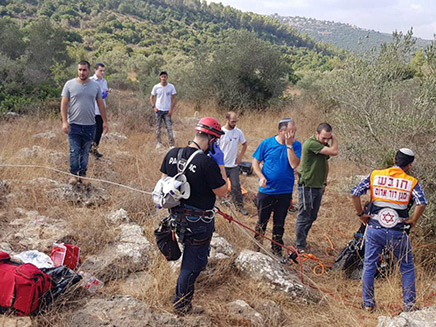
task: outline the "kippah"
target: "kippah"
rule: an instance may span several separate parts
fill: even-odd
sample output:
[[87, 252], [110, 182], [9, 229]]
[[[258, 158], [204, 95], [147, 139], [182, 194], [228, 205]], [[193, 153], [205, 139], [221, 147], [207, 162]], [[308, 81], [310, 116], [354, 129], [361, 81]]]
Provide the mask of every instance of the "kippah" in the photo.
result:
[[398, 151], [404, 154], [405, 155], [409, 156], [414, 157], [414, 153], [411, 149], [407, 148], [402, 148]]
[[291, 118], [284, 118], [280, 120], [279, 123], [279, 124], [287, 122], [287, 123], [292, 122], [293, 122], [295, 121]]

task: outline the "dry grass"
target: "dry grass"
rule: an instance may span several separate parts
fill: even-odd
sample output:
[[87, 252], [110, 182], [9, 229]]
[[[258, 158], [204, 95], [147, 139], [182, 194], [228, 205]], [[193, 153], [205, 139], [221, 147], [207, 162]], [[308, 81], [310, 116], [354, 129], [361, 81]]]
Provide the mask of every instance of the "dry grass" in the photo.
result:
[[[360, 302], [361, 283], [344, 279], [343, 273], [327, 270], [323, 276], [316, 276], [311, 272], [315, 262], [306, 262], [303, 267], [306, 281], [323, 290], [324, 297], [320, 305], [297, 305], [281, 294], [272, 290], [241, 275], [234, 267], [231, 260], [225, 260], [200, 275], [197, 284], [195, 302], [204, 306], [213, 326], [250, 326], [249, 321], [239, 320], [229, 315], [226, 304], [237, 299], [242, 299], [257, 309], [266, 300], [273, 300], [281, 307], [281, 313], [260, 309], [268, 326], [376, 326], [377, 315], [364, 314], [358, 307]], [[152, 232], [159, 220], [166, 213], [156, 211], [149, 197], [110, 185], [101, 184], [111, 195], [111, 201], [100, 208], [80, 208], [48, 198], [44, 192], [26, 181], [42, 177], [65, 182], [67, 177], [46, 170], [0, 168], [0, 180], [9, 180], [10, 192], [17, 195], [0, 208], [0, 228], [7, 231], [9, 222], [17, 217], [14, 208], [21, 207], [51, 217], [60, 217], [70, 222], [76, 232], [72, 236], [80, 246], [84, 256], [94, 254], [112, 240], [115, 234], [113, 229], [105, 224], [103, 217], [111, 210], [126, 209], [133, 221], [143, 226], [147, 237], [152, 240]], [[111, 130], [124, 134], [128, 137], [128, 141], [110, 141], [103, 139], [100, 149], [105, 156], [99, 161], [90, 160], [89, 176], [110, 180], [144, 190], [151, 191], [160, 174], [159, 170], [164, 153], [154, 150], [155, 140], [150, 114], [143, 110], [152, 110], [138, 99], [130, 99], [127, 93], [119, 95], [111, 104]], [[60, 121], [49, 119], [35, 122], [30, 116], [13, 121], [0, 123], [0, 163], [45, 165], [67, 171], [67, 139], [60, 129]], [[329, 246], [329, 238], [334, 245], [333, 255], [337, 255], [341, 248], [349, 241], [360, 225], [349, 200], [347, 178], [366, 171], [339, 159], [331, 159], [330, 183], [317, 221], [314, 225], [308, 238], [313, 254], [328, 261], [334, 259], [325, 255], [325, 248]], [[240, 116], [239, 126], [244, 132], [249, 143], [245, 160], [251, 160], [251, 155], [262, 140], [275, 134], [279, 118], [291, 117], [296, 120], [298, 127], [298, 137], [302, 141], [311, 135], [316, 127], [324, 118], [313, 109], [300, 104], [281, 112], [273, 111], [249, 113]], [[123, 281], [113, 280], [104, 287], [104, 295], [129, 294], [147, 303], [155, 310], [171, 312], [171, 301], [177, 276], [169, 267], [163, 257], [159, 256], [151, 263], [147, 272], [156, 278], [156, 283], [149, 287], [122, 288]], [[418, 301], [423, 305], [434, 304], [434, 299], [430, 299], [436, 280], [434, 268], [436, 263], [431, 254], [433, 250], [420, 242], [419, 235], [413, 235], [414, 251], [417, 270]], [[213, 116], [224, 122], [224, 114], [215, 109], [195, 108], [190, 104], [181, 102], [178, 106], [174, 124], [177, 146], [184, 146], [193, 135], [194, 117]], [[378, 315], [388, 315], [396, 312], [396, 306], [401, 305], [401, 281], [398, 271], [394, 271], [389, 277], [376, 281], [376, 297], [380, 307]], [[88, 295], [76, 290], [38, 319], [40, 326], [68, 326], [68, 316]], [[233, 224], [229, 224], [218, 216], [216, 224], [216, 230], [239, 250], [252, 247], [252, 242]], [[35, 145], [53, 152], [65, 153], [64, 157], [53, 159], [48, 155], [37, 155], [25, 159], [19, 149]], [[296, 213], [289, 214], [286, 222], [285, 243], [293, 244]], [[248, 217], [238, 217], [241, 221], [253, 227], [256, 221], [256, 209], [250, 200], [246, 206], [250, 213]], [[242, 185], [252, 194], [257, 191], [257, 178], [242, 176]], [[31, 135], [52, 130], [57, 136], [52, 140], [36, 139]], [[295, 265], [288, 268], [299, 275], [299, 267]]]

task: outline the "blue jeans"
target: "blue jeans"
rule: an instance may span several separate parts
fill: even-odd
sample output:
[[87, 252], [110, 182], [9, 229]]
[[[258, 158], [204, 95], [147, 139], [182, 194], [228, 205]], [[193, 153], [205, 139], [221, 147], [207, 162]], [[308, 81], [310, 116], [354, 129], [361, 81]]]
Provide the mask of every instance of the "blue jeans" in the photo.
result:
[[296, 224], [296, 245], [297, 249], [302, 250], [306, 249], [307, 244], [306, 240], [311, 227], [313, 223], [317, 218], [318, 213], [321, 203], [323, 192], [323, 188], [313, 188], [302, 185], [298, 185], [299, 202], [298, 205], [298, 212]]
[[70, 157], [70, 173], [81, 176], [86, 176], [89, 155], [89, 151], [95, 135], [96, 127], [95, 125], [84, 125], [70, 124], [70, 130], [68, 134], [68, 138], [70, 147], [69, 151]]
[[[181, 267], [177, 282], [174, 303], [174, 307], [177, 311], [186, 312], [193, 306], [191, 304], [194, 293], [194, 284], [201, 271], [204, 270], [207, 264], [210, 251], [210, 242], [199, 245], [193, 245], [185, 244], [183, 254]], [[195, 240], [203, 240], [209, 238], [211, 238], [214, 231], [214, 219], [209, 224], [201, 220], [194, 222], [188, 221], [191, 217], [187, 217], [188, 223], [188, 227], [192, 233], [188, 234]], [[191, 206], [185, 206], [186, 208], [193, 209], [199, 209]], [[192, 217], [195, 221], [199, 217]]]
[[374, 293], [374, 278], [377, 270], [377, 266], [382, 250], [386, 247], [393, 251], [394, 255], [400, 263], [400, 270], [402, 277], [402, 283], [404, 310], [408, 311], [414, 306], [416, 301], [415, 274], [411, 245], [408, 235], [404, 232], [399, 230], [395, 230], [369, 224], [367, 227], [365, 243], [364, 265], [362, 275], [363, 289], [362, 293], [363, 301], [366, 306], [375, 306]]

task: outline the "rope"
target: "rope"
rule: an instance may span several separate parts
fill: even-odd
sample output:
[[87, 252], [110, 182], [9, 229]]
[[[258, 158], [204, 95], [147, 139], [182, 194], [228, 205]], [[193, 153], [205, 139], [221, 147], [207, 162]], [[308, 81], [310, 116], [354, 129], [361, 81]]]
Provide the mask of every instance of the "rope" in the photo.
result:
[[4, 164], [0, 164], [0, 167], [15, 168], [39, 168], [53, 171], [62, 174], [73, 177], [78, 177], [81, 179], [93, 181], [101, 182], [117, 186], [133, 191], [138, 192], [149, 195], [152, 195], [152, 193], [122, 184], [102, 179], [101, 179], [79, 176], [54, 168], [46, 166], [36, 165], [22, 165]]
[[[324, 263], [333, 263], [333, 261], [321, 259], [312, 254], [299, 253], [294, 246], [285, 246], [244, 224], [230, 215], [223, 212], [216, 206], [217, 212], [219, 214], [230, 223], [235, 222], [238, 228], [242, 231], [257, 245], [264, 250], [267, 255], [278, 261], [280, 260], [269, 251], [257, 240], [251, 236], [248, 232], [249, 231], [263, 238], [268, 240], [286, 250], [288, 257], [291, 253], [295, 253], [297, 257], [300, 270], [300, 278], [302, 283], [321, 292], [329, 295], [336, 299], [340, 299], [351, 307], [360, 308], [359, 306], [349, 301], [344, 297], [339, 297], [331, 291], [322, 288], [316, 285], [310, 279], [310, 283], [304, 282], [304, 275], [302, 263], [311, 260], [318, 262], [318, 264], [312, 268], [313, 272], [316, 276], [321, 276], [325, 273], [325, 268], [330, 268], [331, 266]], [[78, 176], [52, 167], [36, 165], [0, 164], [0, 168], [36, 168], [50, 170], [67, 176], [78, 177]], [[102, 179], [93, 178], [80, 176], [81, 179], [106, 183], [144, 194], [151, 195], [153, 193], [122, 184]], [[330, 246], [325, 248], [325, 253], [329, 256], [333, 256], [328, 252], [334, 250], [333, 244], [327, 234], [325, 234]], [[382, 306], [390, 311], [393, 316], [395, 314], [394, 310], [401, 312], [397, 305], [392, 305]], [[429, 300], [436, 295], [436, 292], [429, 295], [424, 301], [424, 303], [428, 304]], [[416, 247], [434, 247], [436, 244], [430, 244], [428, 245], [419, 245]], [[230, 207], [233, 215], [234, 215], [233, 211]]]

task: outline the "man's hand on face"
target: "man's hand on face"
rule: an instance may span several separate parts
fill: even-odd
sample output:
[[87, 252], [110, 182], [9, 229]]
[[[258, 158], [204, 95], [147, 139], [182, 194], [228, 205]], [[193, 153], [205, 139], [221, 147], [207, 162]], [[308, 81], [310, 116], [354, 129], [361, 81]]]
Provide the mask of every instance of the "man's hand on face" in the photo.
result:
[[285, 134], [285, 141], [287, 145], [293, 145], [295, 141], [295, 133], [296, 135], [295, 131], [290, 131], [286, 133]]

